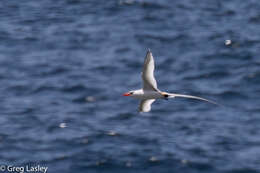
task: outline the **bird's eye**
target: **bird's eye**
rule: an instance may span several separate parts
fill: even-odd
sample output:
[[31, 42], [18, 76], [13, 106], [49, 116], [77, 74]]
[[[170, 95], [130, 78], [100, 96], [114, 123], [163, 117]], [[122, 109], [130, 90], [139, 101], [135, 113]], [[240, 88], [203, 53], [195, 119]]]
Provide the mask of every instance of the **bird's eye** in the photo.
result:
[[134, 92], [130, 92], [131, 96], [133, 93]]

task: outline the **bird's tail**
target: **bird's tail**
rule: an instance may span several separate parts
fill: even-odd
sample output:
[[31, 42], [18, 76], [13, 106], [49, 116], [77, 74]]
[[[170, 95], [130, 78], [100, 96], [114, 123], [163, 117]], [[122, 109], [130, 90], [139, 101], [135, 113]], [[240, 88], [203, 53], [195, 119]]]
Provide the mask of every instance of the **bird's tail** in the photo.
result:
[[200, 97], [189, 95], [178, 94], [172, 93], [166, 93], [168, 94], [168, 98], [180, 97], [185, 98], [189, 98], [193, 99], [202, 100], [216, 105], [220, 105], [219, 104], [213, 101]]

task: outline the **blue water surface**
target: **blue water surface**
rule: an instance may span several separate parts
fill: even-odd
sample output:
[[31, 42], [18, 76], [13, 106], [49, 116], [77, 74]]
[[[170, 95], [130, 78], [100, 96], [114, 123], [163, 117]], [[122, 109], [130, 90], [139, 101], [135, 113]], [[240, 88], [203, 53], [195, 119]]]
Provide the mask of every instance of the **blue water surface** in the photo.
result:
[[[48, 173], [69, 173], [73, 172], [100, 173], [104, 172], [123, 173], [129, 172], [152, 173], [204, 173], [253, 173], [260, 172], [260, 20], [260, 0], [217, 0], [213, 1], [203, 0], [184, 0], [180, 1], [164, 0], [62, 0], [58, 1], [50, 0], [0, 0], [0, 157], [0, 164], [5, 165], [21, 166], [32, 165], [48, 166]], [[194, 100], [185, 99], [159, 100], [154, 103], [150, 113], [137, 113], [138, 101], [121, 95], [125, 91], [141, 88], [141, 72], [145, 54], [149, 47], [153, 53], [156, 64], [155, 74], [160, 90], [204, 97], [215, 101], [224, 106], [217, 106]], [[225, 40], [231, 40], [230, 44]]]

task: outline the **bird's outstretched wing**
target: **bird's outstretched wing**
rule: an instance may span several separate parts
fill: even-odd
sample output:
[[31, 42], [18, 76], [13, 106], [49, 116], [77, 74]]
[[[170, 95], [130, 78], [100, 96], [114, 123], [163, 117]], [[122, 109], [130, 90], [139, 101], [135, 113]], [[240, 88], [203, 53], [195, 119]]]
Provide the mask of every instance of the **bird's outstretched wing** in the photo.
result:
[[167, 93], [169, 96], [169, 98], [179, 97], [188, 98], [200, 100], [202, 100], [216, 105], [220, 105], [219, 104], [213, 101], [200, 97], [189, 95], [178, 94], [172, 93]]
[[149, 48], [148, 50], [145, 58], [142, 74], [143, 84], [143, 90], [147, 90], [158, 91], [157, 87], [157, 83], [154, 77], [154, 70], [155, 68], [154, 59], [152, 55], [152, 53]]
[[154, 99], [145, 99], [141, 100], [141, 101], [139, 105], [139, 111], [142, 112], [149, 112], [151, 110], [151, 106], [154, 101], [156, 100]]

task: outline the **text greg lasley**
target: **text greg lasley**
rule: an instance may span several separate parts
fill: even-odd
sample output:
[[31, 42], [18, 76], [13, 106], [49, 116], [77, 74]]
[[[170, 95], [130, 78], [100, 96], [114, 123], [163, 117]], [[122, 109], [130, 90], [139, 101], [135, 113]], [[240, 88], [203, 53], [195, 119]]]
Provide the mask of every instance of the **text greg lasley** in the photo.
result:
[[7, 167], [8, 172], [17, 172], [22, 173], [26, 172], [31, 173], [47, 173], [48, 167], [44, 167], [39, 165], [35, 166], [31, 166], [27, 165], [23, 167], [22, 165], [21, 167], [13, 166], [10, 165], [8, 166]]

